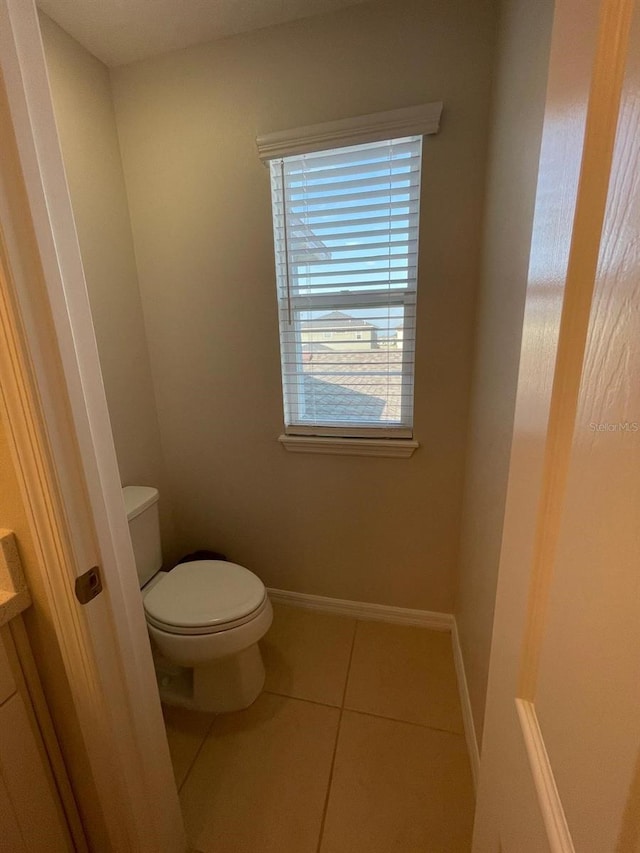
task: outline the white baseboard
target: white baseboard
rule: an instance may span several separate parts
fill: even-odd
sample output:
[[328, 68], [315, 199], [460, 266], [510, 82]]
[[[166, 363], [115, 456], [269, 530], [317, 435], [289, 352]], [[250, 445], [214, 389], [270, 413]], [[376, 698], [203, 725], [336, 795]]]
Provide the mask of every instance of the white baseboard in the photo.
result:
[[422, 610], [389, 606], [365, 602], [338, 599], [269, 588], [267, 591], [272, 602], [286, 604], [326, 613], [348, 616], [359, 619], [425, 627], [442, 631], [451, 631], [454, 621], [452, 614]]
[[480, 755], [466, 676], [457, 625], [454, 617], [452, 617], [452, 637], [453, 653], [463, 717], [463, 723], [475, 789], [477, 789], [480, 761]]
[[516, 707], [529, 760], [530, 768], [546, 830], [550, 849], [559, 853], [575, 853], [575, 848], [541, 730], [533, 703], [520, 699], [516, 699]]

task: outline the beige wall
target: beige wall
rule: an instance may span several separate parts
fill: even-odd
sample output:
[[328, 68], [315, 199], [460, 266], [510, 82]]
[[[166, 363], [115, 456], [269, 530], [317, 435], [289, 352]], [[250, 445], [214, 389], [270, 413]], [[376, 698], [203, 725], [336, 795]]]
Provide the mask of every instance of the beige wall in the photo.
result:
[[127, 201], [110, 86], [108, 69], [42, 13], [40, 20], [57, 122], [85, 273], [122, 484], [151, 484], [161, 488], [164, 496], [162, 521], [166, 557], [173, 552], [173, 528], [164, 473], [158, 424], [135, 261]]
[[456, 614], [478, 738], [482, 733], [496, 585], [512, 431], [523, 314], [544, 103], [553, 0], [503, 0], [494, 90], [483, 247], [482, 280], [478, 303], [477, 328], [460, 556], [460, 572]]
[[[447, 611], [452, 609], [465, 443], [474, 297], [477, 279], [486, 130], [495, 21], [493, 0], [396, 0], [372, 3], [191, 48], [112, 70], [112, 82], [160, 422], [179, 538], [184, 547], [215, 547], [258, 572], [268, 585], [311, 593]], [[425, 144], [416, 383], [416, 436], [423, 445], [410, 461], [288, 454], [275, 440], [283, 428], [268, 170], [258, 161], [255, 134], [436, 100], [445, 101], [442, 131]]]

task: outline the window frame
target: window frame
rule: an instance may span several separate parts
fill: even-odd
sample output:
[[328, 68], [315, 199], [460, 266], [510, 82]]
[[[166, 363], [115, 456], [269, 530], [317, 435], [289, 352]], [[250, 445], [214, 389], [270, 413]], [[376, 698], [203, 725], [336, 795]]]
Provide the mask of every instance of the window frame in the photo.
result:
[[[413, 136], [425, 136], [438, 133], [443, 103], [435, 102], [422, 105], [267, 134], [257, 137], [256, 141], [260, 158], [268, 165], [270, 161], [296, 155]], [[411, 393], [410, 419], [406, 419], [406, 411], [401, 411], [401, 424], [396, 426], [376, 425], [345, 426], [316, 423], [312, 425], [286, 424], [280, 440], [286, 449], [298, 452], [313, 452], [314, 444], [319, 448], [316, 452], [352, 453], [359, 455], [409, 456], [418, 444], [413, 438], [412, 414], [414, 397]], [[370, 307], [375, 303], [390, 305], [390, 291], [368, 290], [346, 294], [341, 298], [336, 294], [316, 294], [313, 298], [314, 307], [310, 308], [311, 296], [289, 295], [285, 307], [278, 291], [279, 327], [283, 329], [282, 321], [302, 310], [340, 310], [341, 303], [345, 308]], [[414, 286], [393, 290], [393, 302], [403, 307], [403, 325], [416, 320], [416, 281]], [[402, 347], [402, 384], [413, 380], [415, 348]], [[283, 380], [283, 412], [286, 417], [288, 389], [281, 366], [281, 376]], [[281, 357], [292, 347], [280, 335]], [[299, 319], [295, 336], [296, 346], [302, 348]], [[288, 411], [301, 411], [297, 404]], [[407, 393], [402, 393], [403, 401], [407, 400]], [[389, 449], [388, 454], [383, 451], [385, 444]], [[391, 444], [405, 446], [401, 450]]]

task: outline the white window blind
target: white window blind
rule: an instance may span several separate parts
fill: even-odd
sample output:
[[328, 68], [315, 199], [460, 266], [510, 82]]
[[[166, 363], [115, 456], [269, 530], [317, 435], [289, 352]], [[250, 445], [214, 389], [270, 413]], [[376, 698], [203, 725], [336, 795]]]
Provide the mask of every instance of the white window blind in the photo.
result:
[[406, 437], [412, 435], [417, 271], [422, 135], [280, 158], [270, 161], [286, 433], [348, 436], [379, 435]]

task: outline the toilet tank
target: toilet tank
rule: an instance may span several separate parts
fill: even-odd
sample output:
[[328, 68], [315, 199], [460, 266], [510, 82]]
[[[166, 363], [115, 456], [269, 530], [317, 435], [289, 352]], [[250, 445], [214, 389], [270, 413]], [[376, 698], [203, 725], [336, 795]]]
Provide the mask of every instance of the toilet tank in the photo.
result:
[[157, 488], [146, 486], [127, 486], [122, 489], [140, 586], [142, 587], [161, 569], [162, 561], [158, 507], [159, 494]]

